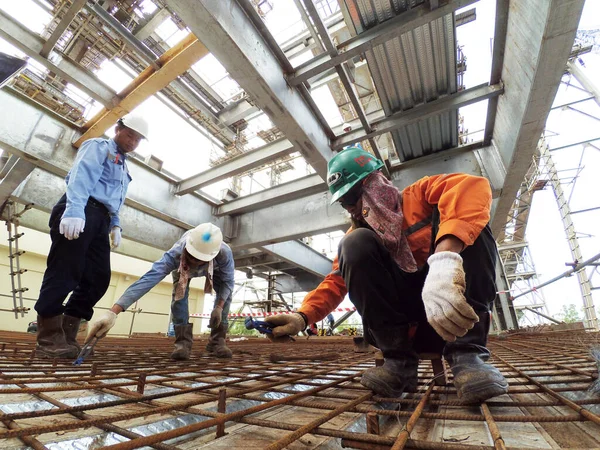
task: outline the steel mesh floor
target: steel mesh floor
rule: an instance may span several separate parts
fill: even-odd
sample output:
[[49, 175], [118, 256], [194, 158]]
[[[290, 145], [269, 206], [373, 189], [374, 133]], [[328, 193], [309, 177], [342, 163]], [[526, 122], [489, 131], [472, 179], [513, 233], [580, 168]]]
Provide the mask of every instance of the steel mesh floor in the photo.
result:
[[230, 448], [275, 449], [374, 449], [405, 448], [457, 450], [519, 448], [551, 449], [556, 448], [600, 449], [600, 397], [587, 390], [597, 377], [596, 363], [589, 350], [600, 340], [598, 333], [573, 332], [519, 333], [492, 340], [493, 361], [510, 382], [509, 394], [491, 400], [480, 406], [460, 406], [451, 382], [445, 386], [435, 385], [431, 361], [422, 361], [419, 370], [419, 390], [400, 399], [388, 399], [375, 396], [359, 384], [361, 372], [375, 364], [375, 353], [355, 353], [352, 338], [313, 338], [276, 346], [261, 338], [231, 343], [235, 358], [223, 361], [201, 355], [206, 341], [196, 340], [192, 361], [175, 363], [167, 358], [172, 348], [171, 339], [156, 337], [124, 339], [106, 338], [96, 346], [96, 354], [78, 368], [68, 362], [43, 360], [35, 357], [33, 335], [0, 332], [0, 449], [124, 449], [145, 448], [168, 449]]

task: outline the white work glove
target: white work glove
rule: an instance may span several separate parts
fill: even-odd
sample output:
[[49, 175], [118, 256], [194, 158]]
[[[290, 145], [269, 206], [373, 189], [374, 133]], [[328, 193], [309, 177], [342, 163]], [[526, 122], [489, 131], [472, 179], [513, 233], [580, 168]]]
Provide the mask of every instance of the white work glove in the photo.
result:
[[221, 323], [222, 314], [223, 310], [220, 306], [216, 306], [212, 311], [210, 316], [208, 328], [214, 329], [218, 328]]
[[84, 219], [72, 217], [67, 217], [61, 219], [59, 227], [59, 232], [65, 236], [69, 240], [78, 239], [80, 234], [84, 231], [85, 221]]
[[117, 314], [109, 310], [104, 313], [98, 320], [91, 324], [88, 333], [85, 343], [89, 342], [93, 337], [101, 338], [105, 337], [109, 330], [115, 325]]
[[115, 249], [120, 246], [121, 240], [121, 228], [117, 226], [116, 226], [111, 229], [110, 234], [111, 245], [111, 249]]
[[422, 295], [428, 322], [445, 341], [452, 342], [458, 337], [462, 337], [479, 321], [479, 317], [467, 302], [464, 293], [466, 288], [465, 275], [462, 258], [457, 252], [443, 251], [434, 254], [428, 258], [429, 271], [424, 284]]
[[[307, 325], [303, 317], [297, 313], [291, 314], [282, 314], [266, 317], [265, 321], [275, 326], [272, 330], [272, 335], [267, 333], [267, 337], [275, 341], [281, 340], [282, 341], [287, 341], [289, 336], [294, 336], [305, 329]], [[283, 337], [285, 339], [276, 339]]]

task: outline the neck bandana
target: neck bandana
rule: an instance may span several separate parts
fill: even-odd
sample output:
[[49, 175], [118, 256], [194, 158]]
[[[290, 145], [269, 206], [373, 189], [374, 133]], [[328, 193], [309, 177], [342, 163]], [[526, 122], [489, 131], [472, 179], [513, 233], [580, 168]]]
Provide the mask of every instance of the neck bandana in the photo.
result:
[[191, 274], [204, 264], [208, 264], [206, 275], [206, 280], [204, 290], [206, 294], [212, 294], [212, 290], [213, 286], [212, 282], [213, 274], [213, 260], [207, 263], [203, 262], [199, 264], [194, 263], [188, 254], [185, 250], [182, 253], [178, 271], [180, 275], [175, 287], [174, 301], [178, 301], [184, 298], [187, 286], [191, 277], [194, 276]]
[[403, 218], [401, 193], [381, 172], [377, 171], [370, 174], [365, 180], [362, 187], [362, 215], [364, 219], [383, 241], [384, 245], [402, 271], [412, 273], [416, 272], [418, 268], [406, 237], [402, 232]]

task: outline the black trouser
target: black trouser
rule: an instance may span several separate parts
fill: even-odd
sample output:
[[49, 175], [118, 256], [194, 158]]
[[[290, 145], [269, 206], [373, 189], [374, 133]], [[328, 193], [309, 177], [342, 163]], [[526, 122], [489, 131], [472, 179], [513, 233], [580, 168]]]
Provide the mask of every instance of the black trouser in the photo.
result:
[[[47, 265], [35, 310], [43, 317], [52, 317], [63, 313], [70, 316], [90, 320], [93, 314], [93, 308], [107, 290], [111, 278], [109, 232], [110, 218], [105, 206], [91, 198], [85, 209], [85, 227], [78, 239], [68, 240], [59, 231], [60, 222], [66, 206], [66, 195], [62, 196], [51, 212], [49, 224], [52, 243], [47, 260]], [[73, 292], [64, 307], [63, 303], [69, 292]]]
[[[415, 273], [408, 273], [401, 270], [374, 231], [366, 228], [360, 228], [345, 236], [340, 243], [338, 251], [340, 271], [347, 287], [350, 299], [362, 317], [366, 338], [374, 343], [367, 330], [390, 328], [414, 322], [419, 324], [414, 342], [417, 351], [441, 351], [445, 343], [427, 322], [422, 297], [422, 291], [429, 268], [427, 264]], [[465, 296], [468, 302], [483, 319], [488, 315], [496, 294], [495, 276], [496, 246], [490, 229], [487, 225], [473, 245], [466, 248], [461, 254], [466, 277], [466, 289]], [[480, 330], [477, 336], [469, 332], [470, 341], [484, 347], [488, 332], [481, 333], [483, 327], [474, 327]], [[486, 322], [489, 328], [489, 318]]]

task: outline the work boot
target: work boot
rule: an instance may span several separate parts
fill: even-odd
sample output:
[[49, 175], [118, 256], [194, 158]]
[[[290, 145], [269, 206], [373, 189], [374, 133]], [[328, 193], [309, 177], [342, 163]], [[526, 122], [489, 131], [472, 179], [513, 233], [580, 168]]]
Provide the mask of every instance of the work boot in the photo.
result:
[[194, 324], [188, 324], [186, 325], [175, 325], [174, 329], [176, 338], [174, 345], [175, 348], [173, 352], [171, 353], [170, 358], [176, 360], [188, 360], [190, 357], [192, 347], [193, 337], [192, 329]]
[[62, 326], [63, 316], [59, 315], [45, 318], [38, 314], [37, 319], [38, 330], [37, 337], [36, 353], [43, 358], [66, 358], [73, 359], [77, 357], [79, 353], [78, 348], [67, 343]]
[[379, 367], [371, 368], [365, 371], [361, 378], [361, 384], [381, 396], [388, 397], [400, 397], [403, 392], [416, 390], [418, 382], [418, 367], [419, 359], [412, 347], [408, 325], [376, 330], [369, 329], [370, 334], [374, 338], [376, 345], [384, 355], [384, 364]]
[[65, 336], [66, 341], [68, 345], [73, 346], [77, 348], [79, 353], [81, 351], [81, 347], [77, 340], [77, 336], [82, 319], [67, 315], [62, 315], [62, 326]]
[[479, 313], [480, 320], [464, 337], [458, 337], [455, 342], [447, 343], [444, 349], [444, 356], [450, 365], [454, 380], [454, 385], [457, 391], [458, 398], [465, 404], [471, 404], [480, 403], [493, 397], [508, 393], [508, 383], [498, 369], [485, 362], [489, 359], [490, 353], [486, 346], [490, 323], [490, 312]]
[[232, 352], [226, 345], [225, 341], [228, 329], [228, 324], [221, 323], [218, 327], [211, 329], [211, 334], [206, 349], [209, 354], [218, 358], [232, 358]]

